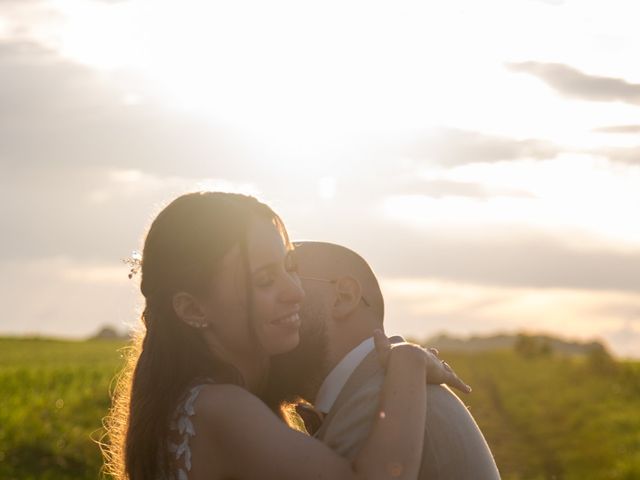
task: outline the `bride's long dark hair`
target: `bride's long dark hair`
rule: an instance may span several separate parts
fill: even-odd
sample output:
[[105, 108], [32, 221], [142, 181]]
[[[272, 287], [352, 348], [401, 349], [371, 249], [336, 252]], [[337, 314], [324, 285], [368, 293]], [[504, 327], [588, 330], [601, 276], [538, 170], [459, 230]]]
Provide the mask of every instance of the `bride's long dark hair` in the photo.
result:
[[[288, 248], [290, 244], [282, 220], [269, 207], [250, 196], [217, 192], [197, 192], [180, 196], [163, 209], [153, 222], [145, 239], [141, 263], [141, 291], [145, 299], [141, 330], [127, 351], [125, 368], [118, 378], [111, 411], [105, 419], [106, 441], [101, 445], [105, 459], [104, 473], [120, 480], [154, 480], [169, 467], [166, 444], [168, 432], [168, 420], [180, 396], [189, 383], [200, 377], [214, 378], [218, 382], [244, 385], [244, 380], [237, 369], [212, 353], [199, 332], [179, 319], [171, 305], [174, 293], [185, 291], [195, 294], [203, 293], [209, 285], [223, 257], [236, 245], [241, 245], [246, 272], [248, 265], [246, 246], [247, 230], [252, 219], [257, 217], [270, 220], [280, 232]], [[248, 318], [251, 319], [251, 301], [248, 301]], [[251, 298], [250, 286], [247, 282], [247, 298]]]

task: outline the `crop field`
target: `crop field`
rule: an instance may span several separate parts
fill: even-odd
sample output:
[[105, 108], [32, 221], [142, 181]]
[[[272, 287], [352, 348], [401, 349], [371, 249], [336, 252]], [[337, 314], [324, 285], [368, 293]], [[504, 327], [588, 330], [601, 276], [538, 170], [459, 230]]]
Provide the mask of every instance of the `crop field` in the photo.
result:
[[[474, 393], [462, 397], [486, 436], [504, 479], [640, 479], [640, 363], [614, 361], [606, 355], [562, 356], [550, 353], [539, 355], [522, 355], [510, 350], [470, 354], [441, 354], [474, 389]], [[124, 346], [124, 342], [103, 340], [77, 341], [0, 338], [0, 480], [96, 479], [100, 477], [101, 457], [96, 441], [101, 435], [101, 420], [110, 405], [109, 388], [123, 361], [118, 349]]]
[[49, 480], [98, 479], [101, 462], [100, 450], [92, 438], [99, 438], [102, 418], [109, 407], [109, 385], [122, 364], [118, 350], [124, 343], [103, 340], [82, 342], [16, 339], [0, 339], [0, 480]]
[[474, 389], [473, 393], [462, 397], [484, 433], [504, 479], [640, 479], [640, 363], [616, 362], [605, 356], [568, 357], [545, 356], [526, 358], [509, 351], [468, 355], [440, 354], [448, 359], [462, 378], [467, 379]]

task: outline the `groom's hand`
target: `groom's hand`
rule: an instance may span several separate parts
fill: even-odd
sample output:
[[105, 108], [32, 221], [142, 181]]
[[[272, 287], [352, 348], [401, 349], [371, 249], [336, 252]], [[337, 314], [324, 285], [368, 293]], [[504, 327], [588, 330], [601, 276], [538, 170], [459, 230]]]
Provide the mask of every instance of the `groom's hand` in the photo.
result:
[[444, 360], [440, 360], [438, 356], [439, 354], [438, 350], [434, 348], [429, 348], [424, 350], [427, 357], [427, 383], [432, 384], [445, 384], [464, 393], [470, 393], [472, 390], [470, 386], [463, 382], [449, 365]]

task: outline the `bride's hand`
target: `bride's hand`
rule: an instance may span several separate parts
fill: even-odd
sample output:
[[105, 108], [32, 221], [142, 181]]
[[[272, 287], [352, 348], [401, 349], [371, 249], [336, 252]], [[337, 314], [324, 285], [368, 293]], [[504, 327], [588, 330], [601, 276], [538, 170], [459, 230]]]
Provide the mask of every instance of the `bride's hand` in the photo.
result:
[[391, 350], [402, 347], [412, 350], [420, 350], [427, 365], [427, 383], [432, 384], [445, 384], [464, 393], [470, 393], [472, 390], [470, 386], [463, 382], [449, 365], [444, 361], [438, 358], [439, 353], [437, 349], [433, 348], [425, 349], [417, 345], [407, 343], [403, 343], [392, 347], [388, 337], [380, 330], [376, 330], [373, 335], [375, 348], [379, 359], [382, 365], [386, 367]]
[[429, 348], [424, 350], [427, 358], [427, 383], [434, 384], [445, 384], [464, 393], [470, 393], [472, 390], [470, 386], [463, 382], [445, 360], [440, 360], [438, 356], [439, 354], [438, 350], [434, 348]]

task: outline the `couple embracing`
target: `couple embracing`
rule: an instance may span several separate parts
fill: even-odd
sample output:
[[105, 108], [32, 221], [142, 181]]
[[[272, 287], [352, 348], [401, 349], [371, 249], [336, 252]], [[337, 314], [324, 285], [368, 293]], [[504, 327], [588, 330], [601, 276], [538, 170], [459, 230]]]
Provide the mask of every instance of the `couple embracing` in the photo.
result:
[[313, 242], [292, 245], [279, 215], [251, 196], [217, 192], [197, 192], [178, 197], [159, 213], [146, 235], [140, 266], [140, 286], [145, 302], [142, 318], [144, 328], [131, 351], [106, 422], [110, 442], [105, 451], [105, 471], [120, 480], [313, 479], [496, 479], [500, 477], [487, 445], [472, 417], [447, 385], [467, 393], [471, 391], [433, 349], [426, 350], [383, 333], [384, 302], [376, 278], [367, 263], [353, 251], [337, 245]]

